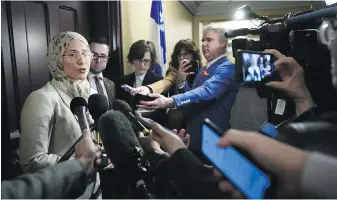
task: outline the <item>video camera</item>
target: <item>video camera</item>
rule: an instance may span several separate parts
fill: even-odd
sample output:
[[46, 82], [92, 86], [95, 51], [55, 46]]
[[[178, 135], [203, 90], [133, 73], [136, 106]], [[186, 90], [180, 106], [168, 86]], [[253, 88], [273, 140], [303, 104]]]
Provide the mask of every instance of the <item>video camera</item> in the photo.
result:
[[[263, 20], [259, 27], [250, 29], [246, 28], [228, 31], [224, 34], [228, 38], [234, 38], [238, 36], [255, 35], [259, 35], [261, 40], [257, 41], [240, 38], [232, 40], [232, 50], [234, 58], [237, 50], [242, 49], [240, 50], [262, 51], [266, 49], [276, 49], [283, 54], [292, 56], [302, 64], [305, 66], [308, 65], [316, 65], [318, 60], [314, 61], [312, 55], [315, 55], [314, 58], [318, 57], [317, 54], [323, 53], [323, 51], [318, 40], [317, 29], [322, 23], [322, 19], [325, 18], [336, 17], [337, 13], [337, 7], [332, 7], [316, 11], [311, 10], [297, 13], [294, 14], [290, 13], [279, 19], [271, 19], [267, 17], [262, 17], [252, 12], [248, 6], [243, 6], [238, 9], [238, 11], [246, 12], [249, 16]], [[306, 49], [310, 51], [302, 51]]]
[[[263, 21], [258, 28], [245, 28], [234, 30], [230, 30], [225, 33], [226, 38], [234, 38], [232, 41], [232, 51], [235, 58], [236, 66], [236, 76], [240, 82], [246, 85], [253, 84], [260, 98], [267, 98], [268, 121], [275, 123], [279, 123], [293, 115], [295, 111], [293, 101], [283, 93], [279, 91], [275, 91], [268, 88], [262, 84], [268, 81], [279, 81], [279, 77], [277, 73], [273, 73], [270, 77], [265, 77], [266, 72], [273, 70], [273, 66], [269, 67], [273, 59], [269, 59], [267, 54], [266, 56], [261, 52], [266, 49], [275, 49], [285, 55], [293, 57], [303, 68], [306, 76], [306, 83], [314, 100], [322, 112], [334, 109], [332, 103], [337, 97], [333, 96], [335, 91], [331, 84], [330, 69], [331, 63], [330, 54], [327, 46], [321, 43], [318, 36], [318, 29], [324, 20], [331, 18], [335, 18], [337, 14], [337, 7], [331, 7], [316, 11], [311, 10], [292, 14], [293, 13], [286, 14], [283, 18], [273, 19], [253, 13], [248, 6], [243, 6], [236, 11], [245, 12], [248, 18], [256, 18]], [[282, 115], [276, 113], [276, 109], [279, 99], [286, 101], [286, 106]], [[260, 35], [260, 41], [237, 38], [235, 37], [250, 35]], [[323, 97], [322, 93], [330, 95]]]

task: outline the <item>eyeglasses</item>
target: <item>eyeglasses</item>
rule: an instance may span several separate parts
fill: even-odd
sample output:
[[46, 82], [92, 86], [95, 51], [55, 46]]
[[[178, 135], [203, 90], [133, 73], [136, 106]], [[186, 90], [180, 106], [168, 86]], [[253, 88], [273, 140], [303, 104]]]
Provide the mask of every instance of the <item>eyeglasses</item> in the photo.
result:
[[326, 20], [325, 21], [324, 20], [318, 30], [318, 32], [319, 40], [320, 40], [322, 44], [329, 45], [329, 44], [333, 37], [334, 32], [337, 30], [337, 26], [335, 22], [334, 21]]
[[97, 60], [99, 63], [99, 59], [101, 62], [107, 62], [109, 58], [108, 56], [104, 55], [99, 55], [95, 53], [93, 55], [93, 60]]
[[191, 54], [190, 52], [185, 52], [178, 54], [179, 57], [183, 56], [185, 58]]
[[145, 64], [146, 65], [150, 64], [152, 61], [153, 60], [145, 59], [137, 59], [137, 61]]
[[91, 61], [92, 57], [93, 56], [91, 52], [84, 52], [80, 54], [78, 53], [69, 53], [62, 56], [65, 57], [69, 57], [69, 58], [72, 62], [76, 62], [77, 63], [81, 57], [82, 58], [83, 58], [84, 63], [87, 63]]

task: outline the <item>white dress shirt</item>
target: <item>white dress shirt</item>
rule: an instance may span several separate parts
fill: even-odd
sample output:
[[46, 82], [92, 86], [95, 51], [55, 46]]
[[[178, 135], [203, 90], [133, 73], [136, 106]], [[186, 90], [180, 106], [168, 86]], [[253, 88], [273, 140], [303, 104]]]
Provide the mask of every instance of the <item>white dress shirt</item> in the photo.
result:
[[136, 72], [135, 74], [135, 81], [133, 87], [136, 88], [142, 86], [143, 81], [145, 77], [146, 73], [143, 74], [139, 76], [136, 75]]
[[107, 92], [103, 81], [103, 77], [102, 72], [98, 74], [94, 74], [91, 72], [89, 72], [88, 75], [88, 80], [90, 84], [91, 89], [94, 91], [93, 94], [99, 93], [97, 92], [96, 81], [95, 76], [99, 75], [98, 76], [100, 77], [99, 82], [100, 82], [104, 92], [104, 95], [108, 98]]
[[218, 57], [207, 63], [206, 68], [207, 70], [209, 66], [210, 66], [220, 59], [226, 56], [227, 55], [222, 55]]

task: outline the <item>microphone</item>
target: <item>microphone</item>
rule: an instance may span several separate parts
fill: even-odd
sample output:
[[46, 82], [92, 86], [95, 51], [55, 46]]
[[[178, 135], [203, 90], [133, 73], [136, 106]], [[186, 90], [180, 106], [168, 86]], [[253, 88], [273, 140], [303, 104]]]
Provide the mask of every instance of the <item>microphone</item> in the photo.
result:
[[148, 135], [150, 133], [148, 129], [142, 124], [138, 121], [132, 113], [132, 110], [130, 106], [125, 101], [117, 99], [117, 100], [114, 101], [113, 105], [113, 109], [119, 111], [120, 111], [124, 114], [135, 129], [138, 129], [136, 130], [144, 133], [144, 135]]
[[76, 97], [74, 98], [73, 98], [70, 104], [70, 107], [73, 114], [77, 116], [78, 120], [80, 126], [82, 131], [86, 129], [89, 129], [89, 126], [88, 121], [86, 116], [87, 106], [88, 106], [87, 102], [84, 98], [80, 97]]
[[[96, 139], [98, 143], [98, 144], [102, 146], [102, 141], [100, 135], [100, 134], [97, 129], [97, 125], [99, 117], [109, 109], [109, 103], [107, 98], [106, 97], [106, 96], [99, 94], [94, 94], [90, 96], [89, 95], [88, 104], [89, 112], [92, 117], [94, 121], [94, 124], [92, 124], [92, 128], [96, 131]], [[102, 153], [102, 162], [99, 167], [102, 168], [108, 166], [108, 158], [106, 154], [105, 149], [101, 149]]]
[[93, 118], [95, 123], [94, 126], [94, 130], [98, 131], [97, 130], [97, 124], [99, 117], [109, 109], [109, 103], [107, 99], [104, 95], [98, 94], [94, 94], [90, 96], [89, 97], [88, 102], [88, 106], [89, 112], [92, 117]]
[[[78, 120], [80, 126], [82, 131], [86, 129], [89, 129], [89, 126], [88, 121], [86, 115], [87, 103], [85, 99], [81, 97], [76, 97], [74, 98], [73, 98], [70, 104], [70, 108], [73, 114], [77, 116]], [[81, 141], [83, 137], [83, 135], [81, 135], [77, 140], [67, 151], [61, 158], [58, 162], [59, 163], [68, 160], [75, 151], [75, 147], [77, 143]]]
[[288, 29], [289, 28], [294, 28], [297, 24], [309, 22], [309, 21], [318, 19], [326, 17], [336, 17], [337, 13], [337, 7], [332, 7], [324, 9], [308, 13], [293, 17], [287, 18], [285, 23]]
[[127, 177], [132, 190], [134, 196], [148, 199], [152, 198], [150, 193], [148, 192], [146, 182], [148, 182], [144, 180], [152, 180], [152, 177], [148, 177], [150, 166], [149, 162], [143, 159], [143, 151], [139, 142], [135, 135], [134, 136], [132, 127], [123, 113], [119, 111], [109, 110], [100, 117], [98, 123], [98, 129], [101, 134], [103, 144], [109, 158], [114, 164], [116, 168], [120, 168], [124, 170]]

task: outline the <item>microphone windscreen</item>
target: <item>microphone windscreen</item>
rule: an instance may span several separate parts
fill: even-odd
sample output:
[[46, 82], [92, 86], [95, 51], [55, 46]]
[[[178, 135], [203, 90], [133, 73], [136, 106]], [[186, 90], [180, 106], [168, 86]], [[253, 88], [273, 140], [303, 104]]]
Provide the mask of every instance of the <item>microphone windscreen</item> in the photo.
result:
[[109, 108], [109, 104], [108, 100], [105, 95], [98, 94], [94, 94], [90, 96], [89, 95], [88, 103], [88, 107], [90, 114], [96, 122], [102, 114], [106, 112]]
[[75, 109], [81, 106], [85, 107], [86, 109], [88, 105], [86, 100], [84, 98], [80, 97], [76, 97], [74, 98], [73, 98], [70, 104], [71, 111], [74, 113], [76, 112]]
[[109, 110], [100, 117], [98, 121], [98, 130], [100, 134], [104, 147], [110, 160], [117, 166], [123, 166], [131, 160], [134, 153], [135, 147], [141, 148], [139, 142], [134, 133], [131, 125], [123, 113], [119, 111]]
[[124, 113], [127, 112], [131, 112], [132, 114], [132, 110], [129, 104], [126, 102], [122, 100], [117, 99], [117, 100], [114, 101], [113, 105], [113, 109], [116, 110], [120, 111]]

